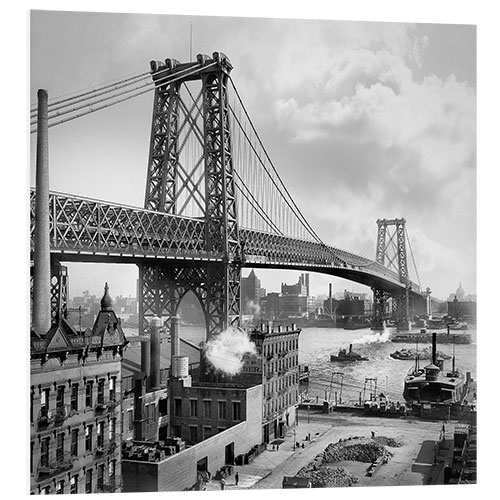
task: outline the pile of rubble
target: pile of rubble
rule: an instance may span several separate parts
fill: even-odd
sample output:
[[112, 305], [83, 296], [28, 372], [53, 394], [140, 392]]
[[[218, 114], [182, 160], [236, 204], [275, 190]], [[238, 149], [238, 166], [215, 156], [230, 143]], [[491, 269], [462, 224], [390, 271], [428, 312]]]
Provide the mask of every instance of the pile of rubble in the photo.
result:
[[354, 438], [331, 444], [323, 451], [323, 463], [332, 463], [345, 460], [372, 463], [376, 461], [387, 453], [387, 452], [384, 446], [375, 441], [361, 438]]
[[312, 470], [306, 470], [307, 467], [303, 468], [297, 475], [300, 477], [307, 477], [311, 482], [313, 488], [319, 488], [344, 487], [351, 486], [357, 482], [357, 478], [344, 468], [326, 464]]
[[374, 469], [378, 464], [387, 462], [391, 454], [384, 446], [396, 447], [403, 445], [391, 438], [381, 437], [371, 439], [356, 437], [341, 440], [337, 443], [332, 443], [326, 447], [324, 451], [320, 453], [306, 466], [299, 471], [297, 475], [300, 477], [306, 477], [311, 480], [313, 487], [334, 487], [351, 486], [359, 480], [345, 469], [341, 467], [334, 466], [333, 463], [344, 461], [353, 461], [370, 463]]

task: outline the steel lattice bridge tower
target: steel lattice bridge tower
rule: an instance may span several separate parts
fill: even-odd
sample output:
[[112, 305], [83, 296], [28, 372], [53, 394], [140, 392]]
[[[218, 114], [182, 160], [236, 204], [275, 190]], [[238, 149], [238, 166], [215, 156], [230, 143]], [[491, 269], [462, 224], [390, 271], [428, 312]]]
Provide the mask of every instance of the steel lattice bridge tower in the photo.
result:
[[[198, 54], [196, 62], [181, 63], [173, 59], [151, 63], [151, 77], [154, 84], [154, 96], [144, 209], [55, 192], [49, 192], [52, 317], [55, 322], [59, 315], [67, 312], [68, 280], [64, 262], [136, 263], [139, 270], [138, 302], [140, 318], [174, 316], [184, 295], [191, 290], [198, 298], [204, 311], [208, 338], [239, 322], [241, 267], [305, 270], [342, 277], [372, 287], [376, 301], [374, 324], [382, 320], [384, 299], [392, 297], [398, 319], [407, 319], [409, 299], [421, 296], [420, 287], [408, 279], [404, 232], [397, 232], [397, 268], [385, 242], [386, 231], [391, 221], [380, 222], [376, 261], [325, 244], [317, 236], [297, 208], [266, 155], [259, 138], [252, 137], [244, 120], [246, 111], [241, 102], [230, 104], [231, 63], [223, 53], [215, 52], [212, 57]], [[35, 212], [36, 191], [31, 190], [31, 248], [34, 252]], [[395, 219], [397, 227], [404, 226], [404, 219]]]

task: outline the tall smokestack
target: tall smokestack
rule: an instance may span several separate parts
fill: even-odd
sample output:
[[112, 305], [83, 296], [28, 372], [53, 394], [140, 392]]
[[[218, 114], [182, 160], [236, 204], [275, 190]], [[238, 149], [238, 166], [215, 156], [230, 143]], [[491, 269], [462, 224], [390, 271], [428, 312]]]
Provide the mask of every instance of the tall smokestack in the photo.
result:
[[162, 320], [158, 317], [154, 317], [150, 320], [151, 330], [151, 337], [150, 341], [151, 345], [151, 360], [150, 383], [150, 388], [155, 389], [160, 387], [160, 331], [162, 324]]
[[332, 298], [332, 285], [330, 282], [329, 287], [329, 304], [330, 312], [329, 310], [330, 315], [333, 315]]
[[[180, 355], [179, 332], [179, 324], [180, 318], [177, 316], [171, 316], [171, 354], [172, 358]], [[173, 367], [173, 361], [172, 364]]]
[[51, 327], [50, 284], [50, 234], [49, 211], [49, 174], [48, 151], [48, 94], [46, 90], [38, 89], [37, 139], [36, 174], [35, 226], [34, 243], [34, 272], [33, 295], [33, 329], [37, 334], [45, 335]]
[[151, 341], [150, 337], [145, 335], [147, 338], [141, 342], [141, 371], [145, 373], [148, 380], [149, 380], [151, 367], [151, 349], [150, 345]]
[[437, 335], [435, 331], [432, 334], [432, 364], [436, 365], [436, 351]]

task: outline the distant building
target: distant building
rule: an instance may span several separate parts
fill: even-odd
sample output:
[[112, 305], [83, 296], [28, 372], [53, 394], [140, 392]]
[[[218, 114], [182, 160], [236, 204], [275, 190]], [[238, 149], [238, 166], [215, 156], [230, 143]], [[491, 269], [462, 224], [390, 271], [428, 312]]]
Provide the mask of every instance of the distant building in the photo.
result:
[[265, 294], [265, 290], [261, 288], [261, 281], [256, 275], [253, 268], [247, 278], [241, 278], [241, 283], [240, 290], [242, 314], [257, 316], [260, 316], [260, 300]]
[[43, 337], [31, 332], [31, 341], [30, 446], [30, 468], [31, 478], [30, 489], [32, 494], [50, 494], [112, 492], [121, 492], [121, 361], [124, 347], [127, 343], [119, 321], [112, 308], [112, 303], [106, 284], [105, 293], [100, 302], [101, 307], [92, 329], [79, 334], [65, 319], [60, 319]]
[[465, 291], [460, 283], [455, 293], [449, 295], [447, 303], [447, 312], [448, 316], [456, 320], [465, 321], [475, 324], [477, 319], [477, 299], [476, 295], [466, 295]]

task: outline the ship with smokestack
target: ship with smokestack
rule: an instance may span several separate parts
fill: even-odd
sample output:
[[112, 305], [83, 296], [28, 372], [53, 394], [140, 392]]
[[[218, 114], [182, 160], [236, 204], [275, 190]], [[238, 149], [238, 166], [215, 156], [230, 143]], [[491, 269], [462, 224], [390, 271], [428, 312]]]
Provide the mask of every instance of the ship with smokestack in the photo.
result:
[[403, 396], [408, 403], [415, 403], [419, 404], [428, 403], [443, 403], [447, 404], [458, 403], [462, 403], [466, 396], [468, 390], [469, 376], [466, 377], [456, 368], [454, 352], [452, 358], [452, 366], [450, 371], [444, 370], [444, 359], [439, 356], [436, 349], [436, 331], [432, 335], [432, 354], [431, 363], [421, 368], [419, 365], [419, 357], [416, 358], [415, 365], [409, 372], [405, 378]]
[[330, 361], [334, 362], [338, 362], [338, 361], [342, 362], [361, 361], [368, 361], [368, 358], [364, 357], [358, 353], [352, 352], [352, 344], [350, 344], [348, 353], [345, 348], [340, 349], [338, 355], [330, 355]]

